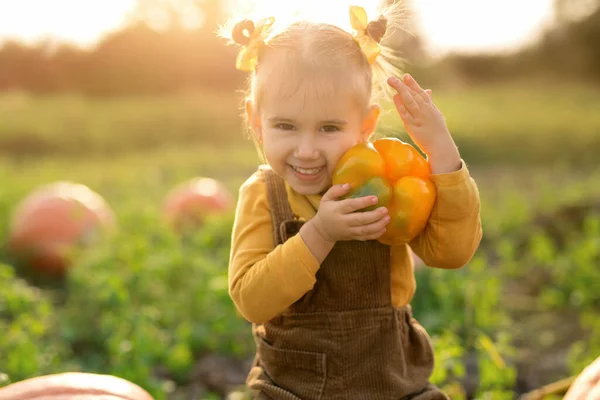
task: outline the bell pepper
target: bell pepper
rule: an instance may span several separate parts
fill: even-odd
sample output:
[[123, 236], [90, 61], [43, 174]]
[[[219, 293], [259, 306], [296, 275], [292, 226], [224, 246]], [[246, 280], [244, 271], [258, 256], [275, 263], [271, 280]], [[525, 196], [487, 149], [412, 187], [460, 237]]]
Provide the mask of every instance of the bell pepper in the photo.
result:
[[385, 233], [377, 240], [384, 244], [397, 245], [409, 242], [423, 230], [430, 216], [436, 197], [436, 188], [430, 179], [431, 171], [429, 163], [413, 146], [396, 138], [383, 138], [370, 143], [359, 143], [348, 150], [339, 161], [334, 171], [332, 181], [333, 185], [349, 183], [351, 188], [345, 198], [355, 198], [374, 195], [378, 198], [378, 203], [358, 211], [368, 211], [382, 206], [387, 207], [390, 217]]

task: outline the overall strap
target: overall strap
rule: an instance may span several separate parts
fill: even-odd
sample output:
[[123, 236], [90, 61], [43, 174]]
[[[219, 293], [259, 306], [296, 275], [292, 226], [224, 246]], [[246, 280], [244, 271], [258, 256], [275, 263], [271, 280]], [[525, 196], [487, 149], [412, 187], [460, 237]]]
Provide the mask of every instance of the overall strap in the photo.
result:
[[282, 244], [285, 240], [285, 231], [283, 223], [294, 219], [294, 215], [289, 204], [284, 180], [274, 171], [268, 166], [261, 166], [260, 169], [262, 171], [267, 187], [268, 200], [270, 205], [271, 213], [273, 224], [274, 240], [275, 246]]

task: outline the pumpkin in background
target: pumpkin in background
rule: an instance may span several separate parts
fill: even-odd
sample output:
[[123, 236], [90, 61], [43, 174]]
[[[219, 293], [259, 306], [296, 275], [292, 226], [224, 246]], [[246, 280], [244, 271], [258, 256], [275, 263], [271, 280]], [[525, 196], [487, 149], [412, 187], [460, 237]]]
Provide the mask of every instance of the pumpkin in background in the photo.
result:
[[101, 196], [84, 185], [63, 181], [59, 181], [41, 187], [35, 190], [20, 203], [13, 214], [8, 236], [7, 251], [17, 262], [27, 265], [37, 271], [48, 274], [62, 276], [71, 265], [76, 251], [83, 249], [97, 242], [107, 228], [114, 226], [115, 219], [111, 209]]
[[152, 396], [139, 386], [127, 380], [110, 375], [103, 375], [88, 373], [68, 372], [59, 374], [40, 376], [17, 382], [0, 389], [0, 400], [109, 400], [153, 400]]
[[179, 233], [199, 227], [209, 215], [217, 215], [231, 210], [234, 204], [232, 196], [224, 185], [215, 179], [204, 177], [198, 177], [180, 184], [170, 191], [166, 197], [163, 207], [163, 218], [170, 227]]

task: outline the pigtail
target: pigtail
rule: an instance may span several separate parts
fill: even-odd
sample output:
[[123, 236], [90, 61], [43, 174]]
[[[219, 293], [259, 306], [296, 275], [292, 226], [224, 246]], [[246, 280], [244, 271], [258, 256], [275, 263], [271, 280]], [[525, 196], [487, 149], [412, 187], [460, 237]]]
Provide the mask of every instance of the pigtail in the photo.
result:
[[255, 29], [255, 25], [253, 21], [248, 19], [245, 19], [235, 24], [231, 32], [231, 39], [236, 43], [242, 46], [249, 46], [250, 42], [251, 35], [253, 34]]
[[403, 2], [396, 2], [383, 9], [378, 19], [369, 22], [367, 30], [372, 39], [379, 43], [380, 49], [380, 53], [371, 65], [372, 67], [372, 73], [373, 91], [372, 96], [374, 101], [389, 101], [396, 92], [387, 83], [387, 79], [391, 76], [401, 77], [404, 72], [405, 59], [400, 49], [391, 46], [388, 40], [397, 29], [405, 31], [404, 25], [407, 13], [405, 8]]
[[369, 22], [366, 29], [369, 36], [378, 43], [381, 43], [382, 38], [384, 37], [387, 30], [388, 19], [384, 15], [380, 15], [378, 19], [374, 21]]
[[243, 18], [232, 17], [225, 24], [220, 26], [217, 32], [218, 36], [227, 40], [229, 45], [236, 45], [238, 48], [238, 54], [236, 60], [236, 68], [245, 72], [250, 72], [248, 79], [248, 83], [249, 89], [243, 91], [242, 100], [240, 106], [241, 111], [242, 129], [248, 138], [252, 139], [258, 154], [261, 162], [266, 163], [266, 159], [262, 148], [260, 139], [256, 136], [246, 112], [246, 102], [252, 91], [252, 85], [257, 65], [259, 52], [266, 42], [269, 36], [272, 32], [271, 28], [274, 21], [272, 17], [255, 21], [247, 17]]

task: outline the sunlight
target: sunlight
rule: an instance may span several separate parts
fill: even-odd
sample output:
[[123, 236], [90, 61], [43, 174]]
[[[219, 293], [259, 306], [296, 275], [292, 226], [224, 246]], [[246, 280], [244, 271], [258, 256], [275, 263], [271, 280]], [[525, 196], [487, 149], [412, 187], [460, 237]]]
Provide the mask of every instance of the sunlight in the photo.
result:
[[276, 21], [273, 29], [276, 31], [294, 21], [301, 19], [306, 19], [318, 22], [327, 22], [336, 25], [345, 30], [350, 31], [352, 30], [349, 17], [349, 5], [357, 5], [363, 7], [367, 12], [369, 19], [376, 19], [378, 15], [378, 5], [382, 1], [366, 0], [356, 0], [352, 1], [346, 0], [304, 0], [300, 2], [286, 2], [278, 0], [226, 0], [229, 5], [226, 9], [235, 10], [230, 16], [235, 20], [237, 20], [249, 17], [254, 20], [274, 16]]
[[[495, 51], [515, 48], [536, 39], [543, 28], [553, 21], [552, 0], [505, 0], [501, 1], [455, 0], [451, 2], [436, 0], [405, 0], [406, 7], [414, 10], [415, 21], [419, 24], [417, 33], [421, 32], [427, 49], [435, 55], [452, 50], [469, 51], [491, 50]], [[105, 34], [121, 27], [136, 4], [136, 0], [83, 1], [79, 0], [21, 0], [0, 2], [0, 39], [17, 38], [31, 43], [47, 38], [70, 42], [83, 46], [93, 45]], [[350, 4], [364, 7], [370, 19], [377, 19], [379, 0], [305, 0], [297, 2], [289, 2], [278, 0], [223, 0], [225, 10], [232, 10], [229, 16], [233, 18], [248, 17], [258, 19], [274, 15], [276, 19], [275, 31], [289, 22], [301, 18], [333, 23], [346, 30], [351, 31], [347, 8]], [[199, 22], [197, 13], [184, 11], [184, 20], [190, 19], [190, 25], [196, 26]]]
[[[406, 0], [405, 6], [414, 17], [418, 25], [416, 33], [422, 33], [426, 47], [434, 54], [452, 50], [471, 51], [493, 50], [500, 51], [516, 47], [534, 40], [544, 27], [551, 22], [553, 17], [552, 8], [553, 0], [505, 0], [501, 1], [455, 0], [450, 2], [438, 0]], [[247, 13], [250, 9], [250, 15], [257, 18], [273, 15], [280, 16], [281, 23], [300, 17], [326, 21], [337, 25], [349, 31], [348, 9], [349, 5], [359, 5], [365, 8], [370, 19], [375, 19], [378, 14], [377, 10], [382, 1], [340, 0], [306, 0], [299, 2], [298, 6], [312, 13], [301, 13], [291, 8], [290, 3], [276, 0], [228, 0], [231, 4], [230, 9]]]
[[547, 27], [552, 21], [554, 17], [552, 8], [553, 0], [514, 0], [492, 1], [468, 0], [454, 0], [450, 2], [435, 0], [419, 0], [414, 2], [421, 31], [424, 35], [430, 51], [434, 53], [439, 53], [451, 50], [459, 50], [464, 52], [481, 51], [499, 51], [510, 50], [522, 45], [530, 43], [537, 39], [543, 28]]
[[87, 46], [93, 44], [103, 35], [115, 29], [125, 22], [126, 14], [135, 6], [135, 0], [113, 0], [97, 1], [63, 0], [42, 1], [38, 0], [20, 0], [0, 2], [0, 38], [16, 38], [29, 42], [36, 42], [40, 40], [50, 38], [56, 40], [67, 41], [78, 45]]

